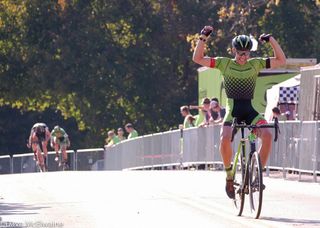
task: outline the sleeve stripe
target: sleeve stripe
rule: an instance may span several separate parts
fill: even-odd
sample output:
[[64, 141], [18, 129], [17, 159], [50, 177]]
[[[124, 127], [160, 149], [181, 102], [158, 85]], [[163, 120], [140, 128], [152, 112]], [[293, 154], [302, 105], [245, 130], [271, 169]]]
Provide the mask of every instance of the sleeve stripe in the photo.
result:
[[215, 59], [213, 58], [211, 58], [210, 61], [210, 68], [214, 68], [216, 63]]

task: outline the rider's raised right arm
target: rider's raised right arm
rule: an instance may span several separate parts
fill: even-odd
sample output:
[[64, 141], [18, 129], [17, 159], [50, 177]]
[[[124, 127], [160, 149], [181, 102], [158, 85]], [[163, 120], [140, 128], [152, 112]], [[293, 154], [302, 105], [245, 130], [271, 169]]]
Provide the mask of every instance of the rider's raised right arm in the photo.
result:
[[203, 40], [199, 40], [194, 51], [193, 56], [193, 60], [194, 62], [199, 64], [203, 66], [210, 67], [214, 67], [214, 59], [210, 57], [206, 56], [204, 56], [205, 42]]
[[205, 46], [205, 44], [206, 42], [213, 30], [213, 27], [211, 26], [206, 26], [201, 30], [200, 35], [200, 36], [193, 54], [193, 61], [203, 66], [210, 67], [214, 67], [215, 60], [213, 58], [206, 56], [204, 56]]

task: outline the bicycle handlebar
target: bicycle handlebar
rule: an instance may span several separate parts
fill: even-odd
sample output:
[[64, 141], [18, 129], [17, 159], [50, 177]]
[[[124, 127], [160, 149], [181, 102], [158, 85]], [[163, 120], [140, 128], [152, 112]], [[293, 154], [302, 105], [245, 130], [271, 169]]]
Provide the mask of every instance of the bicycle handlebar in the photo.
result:
[[278, 118], [275, 118], [273, 124], [269, 124], [253, 125], [248, 125], [243, 122], [239, 124], [238, 122], [237, 124], [237, 118], [234, 118], [233, 121], [232, 126], [231, 124], [232, 129], [232, 133], [231, 142], [233, 142], [234, 136], [239, 128], [247, 128], [251, 130], [253, 129], [264, 128], [274, 128], [275, 130], [275, 134], [274, 141], [277, 141], [278, 137], [278, 133], [280, 133], [279, 128], [279, 123]]

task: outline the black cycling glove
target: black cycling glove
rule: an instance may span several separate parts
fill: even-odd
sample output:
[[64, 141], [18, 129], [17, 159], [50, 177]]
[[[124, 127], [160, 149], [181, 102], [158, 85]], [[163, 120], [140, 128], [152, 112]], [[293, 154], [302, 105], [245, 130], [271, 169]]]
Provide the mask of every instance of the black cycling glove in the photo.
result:
[[259, 40], [262, 41], [269, 42], [270, 38], [272, 35], [270, 34], [262, 34], [261, 36], [260, 34]]
[[211, 34], [213, 30], [210, 28], [206, 26], [201, 30], [200, 34], [201, 34], [207, 37]]

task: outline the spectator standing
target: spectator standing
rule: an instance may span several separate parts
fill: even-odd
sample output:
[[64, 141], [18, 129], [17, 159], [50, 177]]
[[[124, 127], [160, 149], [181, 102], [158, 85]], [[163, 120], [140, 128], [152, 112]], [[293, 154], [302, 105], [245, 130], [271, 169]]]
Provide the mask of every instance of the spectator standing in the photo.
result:
[[131, 123], [127, 123], [125, 126], [125, 128], [127, 132], [128, 134], [129, 132], [128, 139], [130, 139], [138, 137], [138, 132], [136, 131]]
[[110, 147], [114, 145], [115, 145], [120, 142], [119, 138], [116, 136], [114, 130], [110, 130], [109, 132], [108, 130], [108, 138], [106, 139], [106, 143], [105, 147]]
[[126, 139], [126, 137], [124, 135], [124, 130], [122, 128], [118, 128], [117, 131], [117, 136], [120, 142], [121, 141], [122, 141]]
[[180, 107], [180, 111], [181, 115], [184, 117], [183, 127], [184, 129], [188, 128], [193, 127], [195, 126], [194, 122], [195, 118], [190, 114], [190, 111], [188, 106], [182, 106]]
[[210, 108], [211, 114], [210, 123], [214, 124], [218, 124], [223, 122], [224, 117], [226, 113], [226, 109], [224, 107], [220, 106], [219, 101], [217, 98], [212, 98], [210, 104]]
[[[199, 116], [196, 125], [201, 127], [209, 125], [209, 121], [211, 117], [210, 108], [210, 99], [206, 97], [206, 98], [203, 99], [201, 103], [203, 104], [201, 106], [197, 106], [191, 105], [188, 107], [191, 109], [198, 109], [199, 111]], [[202, 121], [201, 123], [199, 122]]]

